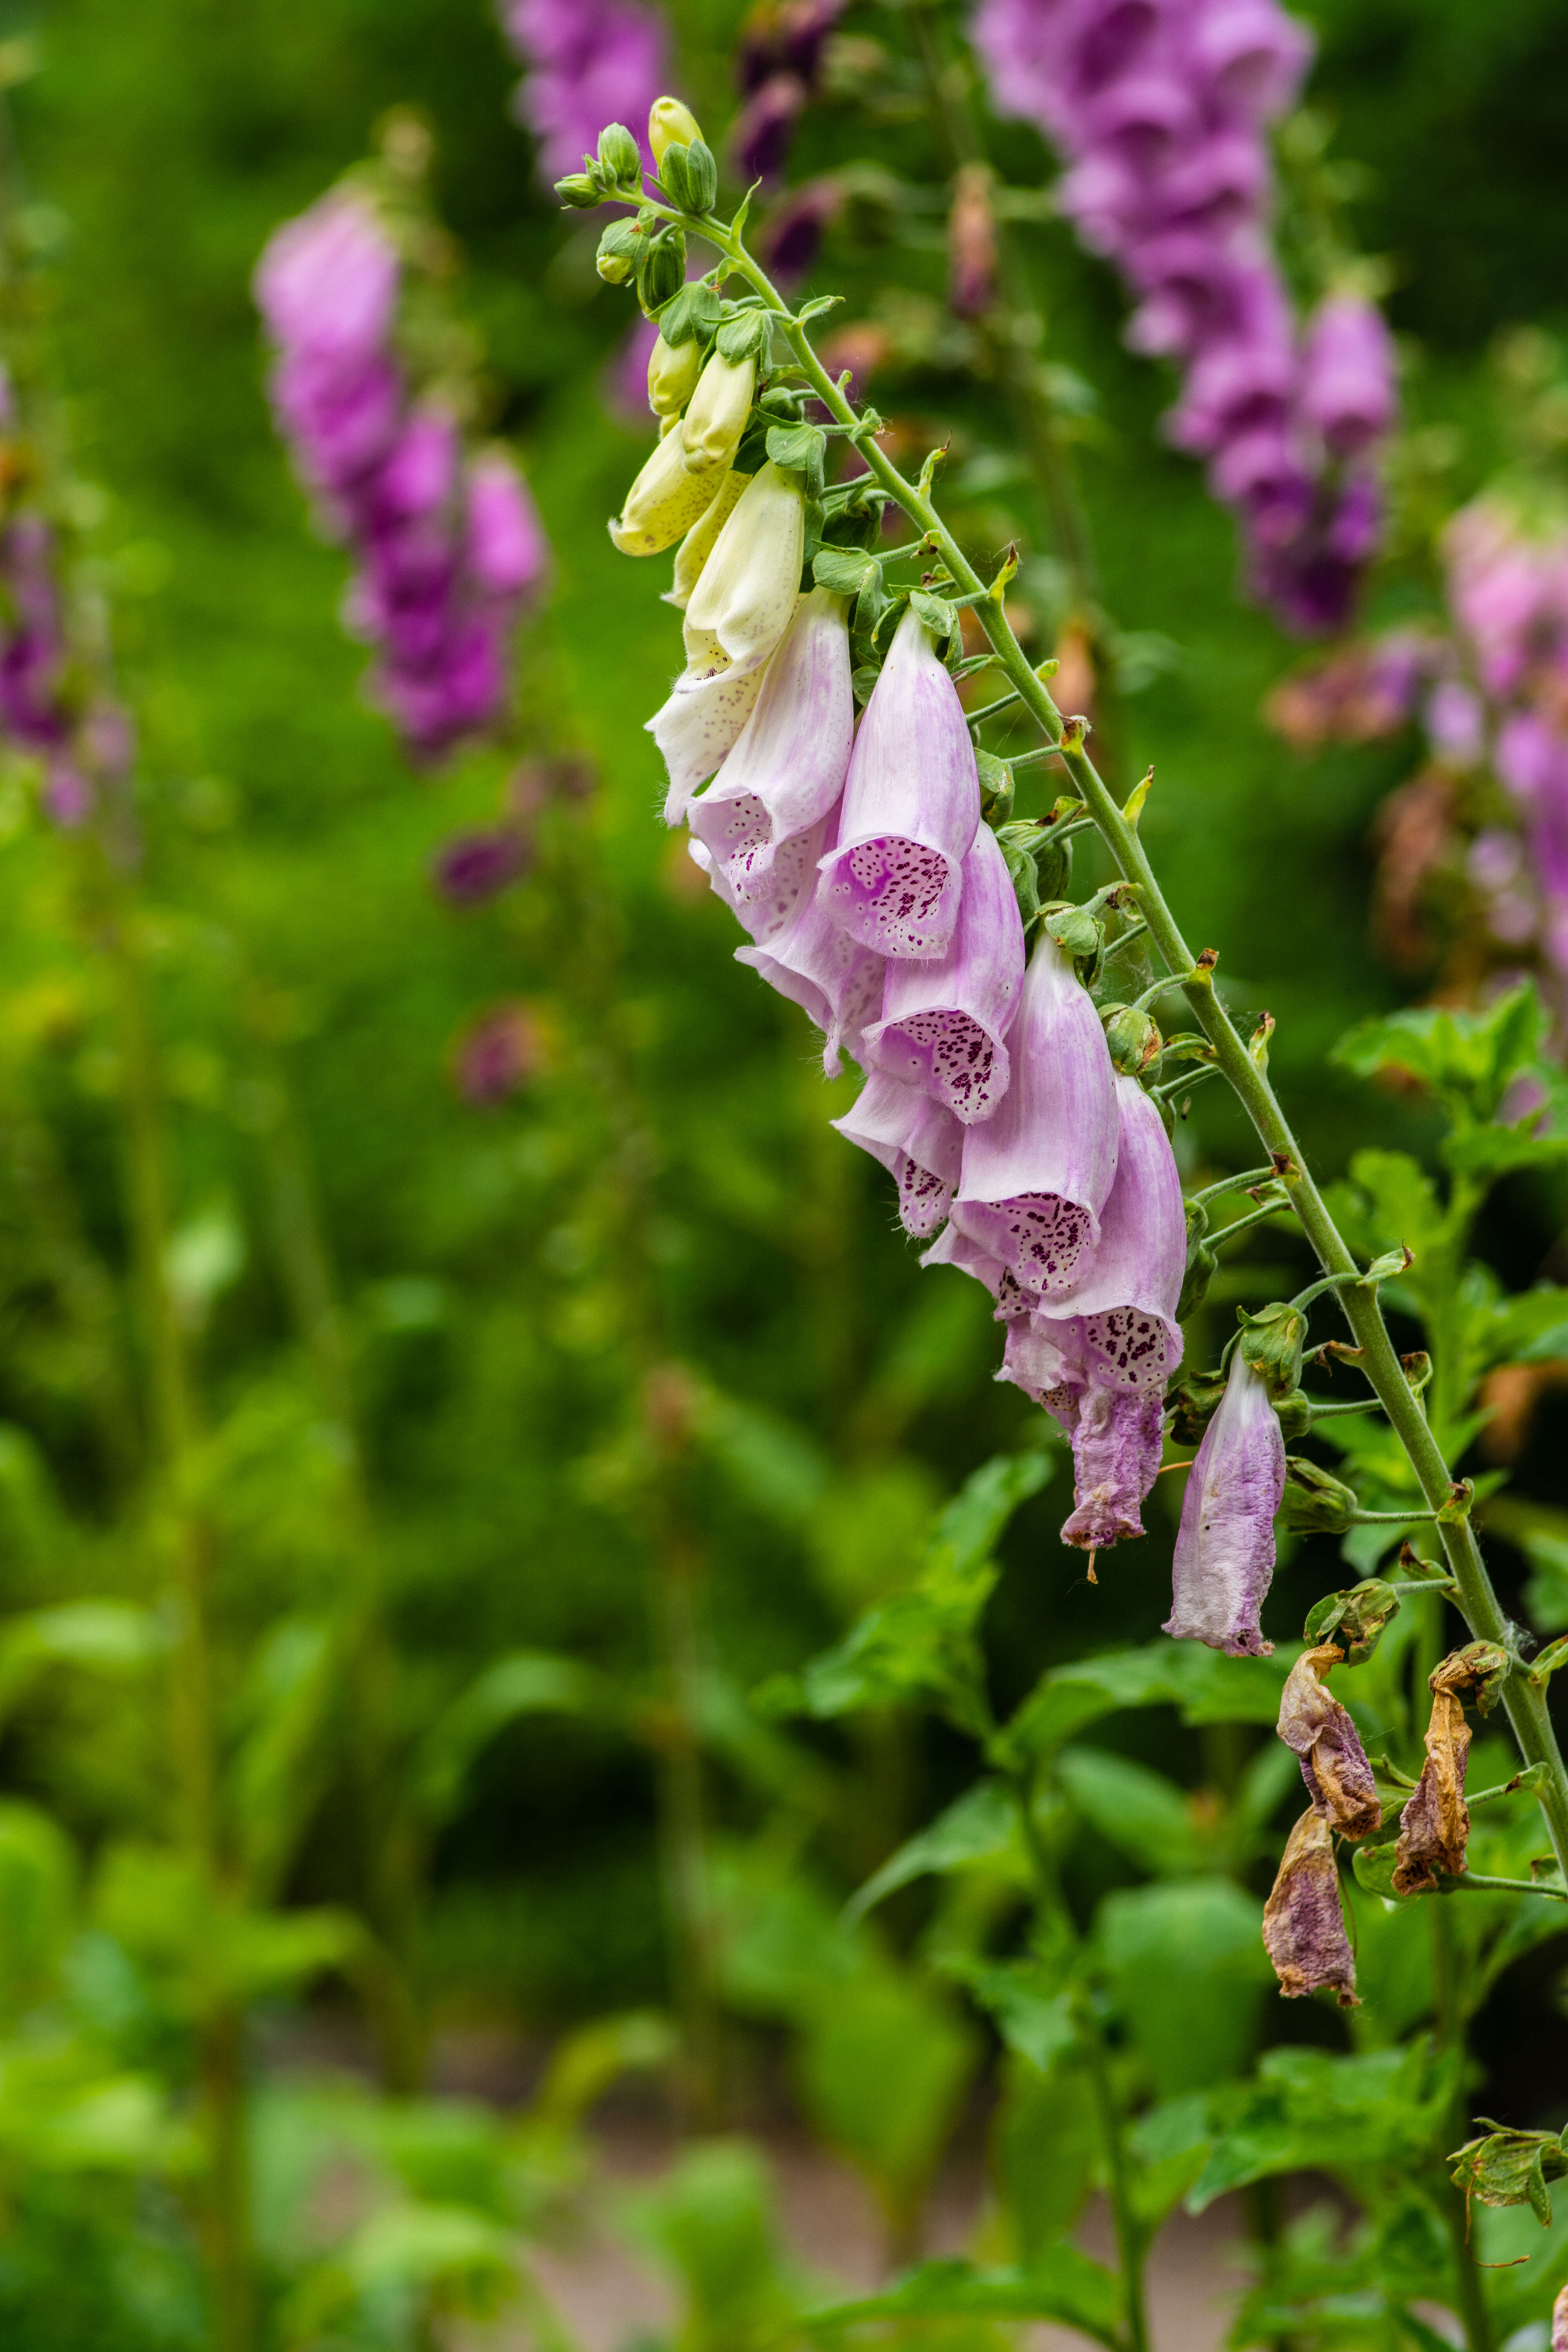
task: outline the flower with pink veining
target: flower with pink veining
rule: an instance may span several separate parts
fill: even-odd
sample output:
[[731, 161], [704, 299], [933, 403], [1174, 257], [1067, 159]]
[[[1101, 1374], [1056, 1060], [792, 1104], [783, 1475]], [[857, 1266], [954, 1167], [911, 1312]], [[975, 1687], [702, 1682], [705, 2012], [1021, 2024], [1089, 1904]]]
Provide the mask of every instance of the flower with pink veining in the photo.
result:
[[1010, 1066], [1005, 1039], [1021, 1001], [1025, 971], [1025, 935], [1011, 877], [994, 831], [983, 822], [963, 860], [958, 922], [947, 954], [936, 960], [889, 960], [879, 1021], [866, 1032], [866, 1048], [878, 1068], [931, 1095], [967, 1126], [990, 1117], [1008, 1090]]
[[1194, 1639], [1234, 1655], [1266, 1655], [1273, 1649], [1261, 1633], [1260, 1611], [1273, 1576], [1276, 1551], [1274, 1526], [1286, 1475], [1284, 1440], [1264, 1379], [1247, 1363], [1238, 1345], [1233, 1353], [1226, 1392], [1206, 1430], [1188, 1477], [1174, 1553], [1173, 1611], [1163, 1630], [1175, 1637]]

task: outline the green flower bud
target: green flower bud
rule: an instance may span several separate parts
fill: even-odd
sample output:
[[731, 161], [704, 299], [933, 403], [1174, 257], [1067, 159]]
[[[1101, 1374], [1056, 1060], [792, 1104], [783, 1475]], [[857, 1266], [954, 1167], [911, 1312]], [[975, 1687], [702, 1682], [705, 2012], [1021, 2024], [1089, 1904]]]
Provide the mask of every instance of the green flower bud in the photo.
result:
[[1568, 2175], [1568, 2161], [1560, 2138], [1549, 2133], [1499, 2126], [1448, 2156], [1455, 2168], [1450, 2179], [1466, 2195], [1493, 2208], [1528, 2203], [1543, 2228], [1551, 2224], [1552, 2207], [1548, 2183]]
[[683, 103], [671, 97], [666, 96], [658, 99], [650, 110], [648, 127], [649, 142], [657, 167], [662, 167], [666, 153], [672, 145], [689, 145], [702, 139], [701, 131], [694, 116]]
[[715, 161], [706, 144], [698, 140], [688, 145], [671, 144], [666, 151], [660, 165], [659, 177], [673, 204], [682, 210], [702, 217], [711, 211], [717, 195], [717, 172]]
[[735, 364], [716, 350], [703, 369], [686, 416], [684, 435], [687, 470], [695, 473], [711, 473], [730, 467], [752, 409], [756, 376], [755, 360], [748, 358]]
[[1185, 1374], [1169, 1391], [1168, 1402], [1173, 1412], [1172, 1433], [1177, 1444], [1197, 1445], [1225, 1394], [1227, 1382], [1224, 1372], [1210, 1379], [1198, 1374]]
[[693, 339], [672, 350], [661, 334], [655, 343], [648, 363], [647, 383], [649, 406], [658, 416], [666, 417], [679, 415], [695, 391], [701, 369], [702, 353], [700, 344]]
[[1313, 1648], [1335, 1640], [1346, 1651], [1346, 1663], [1352, 1665], [1367, 1662], [1373, 1656], [1383, 1631], [1399, 1612], [1400, 1597], [1383, 1580], [1372, 1578], [1351, 1589], [1323, 1596], [1307, 1616], [1303, 1637]]
[[1266, 1380], [1272, 1399], [1279, 1401], [1300, 1388], [1303, 1348], [1307, 1330], [1307, 1318], [1301, 1310], [1281, 1302], [1273, 1302], [1254, 1315], [1239, 1315], [1242, 1329], [1239, 1344], [1244, 1360]]
[[637, 141], [626, 128], [618, 123], [611, 123], [600, 132], [598, 142], [598, 160], [603, 174], [610, 184], [640, 190], [642, 173], [641, 158]]
[[604, 199], [604, 191], [596, 177], [584, 173], [569, 175], [554, 184], [555, 192], [565, 208], [595, 208]]
[[1189, 1207], [1188, 1255], [1176, 1309], [1176, 1320], [1183, 1321], [1203, 1303], [1218, 1265], [1217, 1254], [1204, 1237], [1204, 1230], [1194, 1226]]
[[596, 266], [600, 278], [611, 284], [627, 284], [636, 273], [647, 239], [635, 223], [622, 218], [610, 223], [602, 235], [598, 249]]
[[[1009, 764], [996, 754], [982, 749], [975, 753], [983, 813], [986, 820], [998, 827], [1005, 824], [1011, 814], [1015, 794], [1014, 773]], [[1031, 889], [1034, 886], [1034, 863], [1031, 856], [1028, 860]], [[1013, 860], [1009, 856], [1009, 870], [1014, 872]], [[1026, 910], [1026, 918], [1036, 909], [1032, 907]]]
[[1129, 1004], [1112, 1004], [1101, 1007], [1101, 1017], [1113, 1066], [1123, 1074], [1136, 1076], [1156, 1057], [1163, 1043], [1161, 1032], [1150, 1015]]
[[1300, 1532], [1346, 1533], [1360, 1505], [1353, 1491], [1306, 1457], [1287, 1455], [1286, 1478], [1279, 1517], [1284, 1525]]
[[1275, 1410], [1284, 1436], [1292, 1439], [1305, 1436], [1310, 1430], [1313, 1416], [1310, 1399], [1299, 1389], [1275, 1401]]
[[608, 526], [613, 541], [622, 552], [638, 556], [657, 553], [685, 536], [705, 513], [721, 484], [713, 474], [693, 476], [686, 470], [679, 421], [675, 419], [639, 473], [627, 494], [622, 515]]
[[645, 312], [651, 317], [678, 292], [685, 280], [686, 246], [683, 233], [665, 227], [648, 240], [638, 274], [638, 296]]

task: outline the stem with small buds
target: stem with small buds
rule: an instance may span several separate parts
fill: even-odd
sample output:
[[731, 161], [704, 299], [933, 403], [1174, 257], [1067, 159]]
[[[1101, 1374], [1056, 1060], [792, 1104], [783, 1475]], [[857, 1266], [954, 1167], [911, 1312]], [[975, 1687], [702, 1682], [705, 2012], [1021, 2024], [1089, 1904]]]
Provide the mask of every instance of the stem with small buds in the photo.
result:
[[988, 587], [946, 528], [924, 484], [910, 483], [876, 444], [874, 424], [858, 415], [843, 386], [822, 367], [808, 333], [745, 247], [738, 230], [654, 203], [658, 216], [718, 248], [725, 273], [743, 278], [773, 318], [811, 391], [861, 454], [874, 480], [909, 518], [973, 612], [1010, 686], [1068, 772], [1121, 878], [1133, 885], [1151, 937], [1244, 1108], [1289, 1189], [1292, 1206], [1338, 1299], [1361, 1353], [1363, 1370], [1409, 1460], [1426, 1503], [1437, 1522], [1460, 1609], [1473, 1637], [1503, 1645], [1512, 1661], [1501, 1696], [1525, 1761], [1548, 1768], [1537, 1792], [1558, 1862], [1568, 1878], [1568, 1775], [1542, 1689], [1530, 1681], [1447, 1465], [1384, 1323], [1376, 1288], [1362, 1284], [1360, 1270], [1305, 1163], [1305, 1157], [1259, 1062], [1255, 1060], [1213, 984], [1212, 956], [1200, 964], [1182, 935], [1131, 819], [1118, 804], [1086, 751], [1087, 721], [1064, 715], [1025, 655], [1009, 624], [1000, 589]]

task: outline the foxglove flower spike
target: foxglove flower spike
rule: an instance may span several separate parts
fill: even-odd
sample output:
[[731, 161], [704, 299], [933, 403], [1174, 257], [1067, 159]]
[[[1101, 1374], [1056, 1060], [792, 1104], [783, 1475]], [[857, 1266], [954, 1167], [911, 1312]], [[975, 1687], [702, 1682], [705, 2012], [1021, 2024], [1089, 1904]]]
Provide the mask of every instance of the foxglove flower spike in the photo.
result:
[[990, 1117], [1008, 1088], [1010, 1063], [1005, 1040], [1021, 1003], [1025, 969], [1024, 932], [1016, 898], [1003, 852], [991, 827], [982, 822], [963, 862], [958, 923], [947, 955], [936, 961], [889, 961], [880, 1022], [866, 1034], [867, 1049], [879, 1067], [906, 1083], [924, 1088], [967, 1126]]

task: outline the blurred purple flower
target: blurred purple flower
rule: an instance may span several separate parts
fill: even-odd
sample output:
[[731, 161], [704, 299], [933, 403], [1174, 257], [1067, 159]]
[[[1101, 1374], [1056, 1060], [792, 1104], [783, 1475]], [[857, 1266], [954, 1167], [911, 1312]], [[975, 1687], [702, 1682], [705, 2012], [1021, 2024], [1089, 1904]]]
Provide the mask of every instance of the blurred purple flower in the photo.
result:
[[1171, 357], [1187, 374], [1167, 429], [1177, 445], [1207, 459], [1210, 488], [1240, 517], [1253, 588], [1292, 628], [1313, 633], [1342, 626], [1377, 532], [1377, 508], [1366, 458], [1393, 420], [1394, 398], [1390, 347], [1379, 313], [1357, 296], [1331, 296], [1301, 340], [1268, 236], [1273, 188], [1266, 127], [1293, 102], [1312, 55], [1311, 35], [1268, 0], [981, 0], [974, 34], [998, 109], [1036, 121], [1064, 155], [1060, 201], [1088, 247], [1114, 260], [1139, 299], [1126, 331], [1134, 349]]
[[368, 684], [372, 698], [394, 719], [412, 756], [437, 759], [465, 736], [490, 730], [503, 716], [509, 685], [508, 637], [525, 598], [542, 585], [549, 551], [529, 490], [508, 456], [497, 449], [467, 456], [456, 421], [438, 404], [414, 402], [393, 339], [401, 266], [395, 247], [366, 201], [338, 188], [274, 234], [256, 270], [255, 295], [279, 355], [270, 381], [275, 411], [302, 478], [320, 498], [325, 518], [357, 560], [343, 609], [346, 625], [377, 650]]
[[776, 182], [782, 172], [800, 113], [818, 89], [825, 47], [847, 5], [847, 0], [765, 0], [744, 19], [736, 53], [735, 74], [744, 102], [730, 131], [730, 148], [738, 175], [745, 181]]
[[439, 893], [458, 907], [481, 904], [496, 895], [521, 874], [528, 862], [528, 845], [522, 834], [511, 826], [494, 826], [455, 836], [437, 855], [433, 871]]
[[623, 0], [500, 0], [500, 16], [509, 44], [528, 72], [513, 100], [514, 111], [539, 142], [538, 170], [546, 185], [581, 167], [584, 154], [595, 153], [601, 129], [618, 121], [641, 142], [646, 164], [652, 165], [646, 135], [649, 110], [668, 81], [668, 35], [662, 13]]
[[459, 1041], [454, 1054], [453, 1071], [458, 1088], [466, 1100], [477, 1107], [491, 1107], [504, 1100], [542, 1070], [545, 1058], [538, 1022], [527, 1006], [516, 1003], [497, 1007], [478, 1020]]

